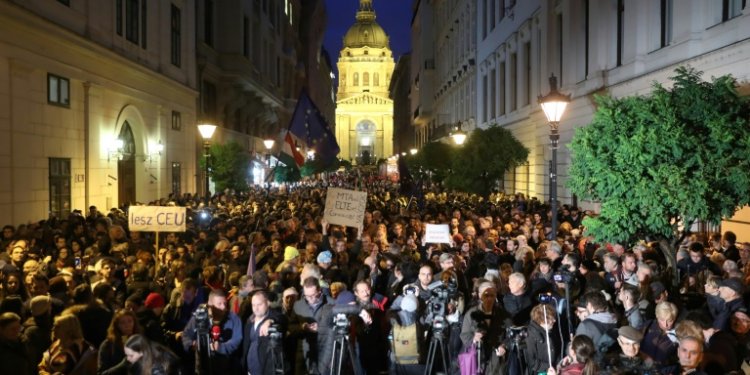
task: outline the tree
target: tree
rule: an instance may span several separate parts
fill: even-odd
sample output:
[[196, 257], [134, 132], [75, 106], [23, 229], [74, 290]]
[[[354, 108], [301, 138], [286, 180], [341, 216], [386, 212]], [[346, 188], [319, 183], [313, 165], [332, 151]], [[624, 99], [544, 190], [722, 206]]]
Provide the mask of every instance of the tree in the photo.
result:
[[[225, 144], [212, 144], [210, 151], [210, 175], [215, 184], [216, 191], [222, 191], [228, 188], [237, 191], [246, 191], [248, 188], [247, 179], [250, 163], [250, 159], [246, 150], [237, 142], [232, 141]], [[201, 166], [205, 168], [205, 157], [201, 157]]]
[[733, 214], [739, 206], [747, 204], [750, 198], [750, 129], [748, 122], [750, 107], [747, 100], [738, 94], [736, 80], [727, 75], [706, 82], [701, 80], [701, 73], [689, 68], [676, 68], [672, 90], [655, 83], [651, 96], [637, 96], [622, 98], [596, 97], [598, 107], [591, 124], [576, 131], [570, 146], [573, 161], [570, 170], [569, 188], [580, 197], [601, 202], [601, 214], [583, 221], [589, 234], [599, 241], [626, 243], [641, 238], [656, 239], [674, 267], [674, 249], [686, 233], [683, 228], [698, 219], [715, 223]]
[[503, 177], [510, 169], [522, 164], [527, 160], [529, 150], [518, 141], [508, 129], [493, 125], [486, 129], [476, 129], [469, 136], [464, 144], [456, 149], [448, 176], [445, 181], [447, 187], [484, 196], [488, 196], [495, 181]]
[[274, 175], [274, 180], [278, 183], [288, 183], [300, 181], [301, 177], [300, 170], [295, 167], [288, 167], [280, 164], [275, 167], [273, 171]]
[[446, 178], [452, 168], [452, 164], [453, 156], [455, 152], [455, 148], [451, 144], [440, 142], [430, 142], [423, 146], [416, 155], [408, 155], [406, 161], [411, 173], [416, 177], [422, 179], [426, 178], [426, 173], [431, 172], [431, 179], [436, 182], [441, 182]]

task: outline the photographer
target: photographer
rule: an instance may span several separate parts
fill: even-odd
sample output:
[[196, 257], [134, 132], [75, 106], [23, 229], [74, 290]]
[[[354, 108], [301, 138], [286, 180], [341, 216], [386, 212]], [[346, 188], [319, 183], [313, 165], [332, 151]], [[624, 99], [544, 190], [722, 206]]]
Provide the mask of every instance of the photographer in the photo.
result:
[[[246, 322], [243, 343], [243, 358], [242, 363], [243, 373], [255, 375], [269, 375], [275, 373], [274, 363], [273, 359], [280, 359], [279, 355], [281, 351], [281, 336], [284, 331], [285, 318], [281, 313], [270, 308], [268, 296], [265, 291], [256, 291], [251, 298], [252, 309], [253, 313]], [[285, 358], [285, 362], [292, 359]], [[286, 362], [283, 367], [287, 367]]]
[[[242, 324], [238, 316], [228, 309], [226, 294], [221, 290], [214, 290], [209, 293], [207, 307], [208, 316], [203, 316], [198, 312], [202, 307], [196, 310], [183, 331], [182, 338], [183, 348], [188, 352], [192, 347], [203, 357], [206, 353], [210, 357], [209, 364], [201, 364], [200, 373], [219, 374], [237, 371], [239, 367], [235, 353], [242, 343]], [[198, 343], [201, 335], [210, 335], [209, 348], [200, 347]]]
[[353, 285], [357, 305], [363, 309], [361, 313], [355, 318], [353, 323], [359, 348], [360, 361], [366, 375], [374, 375], [387, 370], [388, 359], [387, 356], [388, 344], [387, 337], [389, 330], [388, 324], [384, 312], [373, 303], [371, 286], [366, 280], [360, 280]]
[[479, 364], [480, 368], [485, 368], [490, 358], [490, 353], [498, 349], [498, 355], [502, 356], [506, 350], [504, 346], [500, 346], [501, 340], [505, 327], [512, 326], [508, 315], [497, 302], [497, 294], [495, 285], [491, 282], [485, 281], [479, 285], [478, 294], [480, 299], [479, 304], [469, 309], [465, 314], [460, 336], [463, 346], [462, 351], [466, 351], [471, 345], [478, 345], [481, 349], [481, 360]]
[[526, 346], [526, 357], [528, 372], [534, 374], [546, 372], [550, 367], [554, 367], [558, 361], [560, 356], [562, 344], [559, 336], [556, 331], [552, 331], [556, 322], [556, 318], [553, 306], [543, 303], [534, 307], [531, 311], [531, 321], [528, 327], [528, 335], [525, 340]]

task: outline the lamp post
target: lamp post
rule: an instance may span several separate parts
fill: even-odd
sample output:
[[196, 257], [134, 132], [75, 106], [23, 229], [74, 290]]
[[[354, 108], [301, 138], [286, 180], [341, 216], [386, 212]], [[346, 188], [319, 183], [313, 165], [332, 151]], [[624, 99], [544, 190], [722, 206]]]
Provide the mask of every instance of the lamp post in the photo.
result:
[[205, 175], [204, 177], [205, 181], [204, 185], [205, 189], [206, 199], [207, 203], [210, 198], [209, 191], [209, 172], [210, 150], [210, 142], [213, 135], [216, 129], [216, 125], [206, 124], [201, 124], [197, 126], [203, 140], [204, 153], [205, 161]]
[[462, 129], [462, 124], [459, 122], [456, 126], [454, 131], [451, 135], [452, 138], [455, 143], [456, 144], [460, 146], [461, 145], [465, 142], [467, 135]]
[[550, 91], [546, 96], [539, 96], [538, 101], [544, 112], [550, 126], [550, 145], [552, 153], [552, 159], [550, 165], [549, 183], [550, 185], [550, 201], [552, 217], [551, 220], [552, 234], [552, 240], [556, 239], [557, 233], [557, 153], [559, 138], [559, 123], [568, 103], [570, 102], [572, 96], [560, 93], [557, 89], [557, 78], [552, 74], [549, 79]]
[[271, 160], [270, 158], [272, 149], [275, 143], [276, 142], [272, 139], [264, 139], [263, 143], [266, 149], [266, 156], [267, 162], [269, 169], [271, 166]]
[[411, 148], [410, 151], [409, 151], [411, 155], [416, 155], [418, 153], [418, 149], [416, 148]]

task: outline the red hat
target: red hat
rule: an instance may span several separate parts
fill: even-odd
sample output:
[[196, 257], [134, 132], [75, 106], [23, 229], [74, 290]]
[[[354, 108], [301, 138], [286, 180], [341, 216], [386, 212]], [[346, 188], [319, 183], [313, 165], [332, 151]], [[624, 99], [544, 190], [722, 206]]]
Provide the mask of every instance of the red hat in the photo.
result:
[[163, 297], [160, 294], [151, 292], [147, 297], [144, 303], [144, 306], [149, 309], [160, 308], [165, 306], [165, 302]]

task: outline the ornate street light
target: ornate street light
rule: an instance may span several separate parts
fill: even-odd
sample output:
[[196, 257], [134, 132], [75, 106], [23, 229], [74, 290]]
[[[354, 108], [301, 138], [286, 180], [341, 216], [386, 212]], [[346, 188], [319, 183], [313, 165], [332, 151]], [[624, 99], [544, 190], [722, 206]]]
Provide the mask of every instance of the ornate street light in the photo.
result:
[[452, 138], [455, 144], [460, 146], [464, 143], [467, 137], [467, 135], [462, 129], [462, 124], [459, 122], [456, 126], [454, 131], [451, 135]]
[[205, 163], [205, 180], [204, 185], [205, 187], [206, 201], [208, 201], [210, 197], [209, 194], [209, 172], [210, 150], [210, 142], [213, 135], [216, 129], [217, 125], [207, 124], [201, 124], [197, 126], [203, 140]]
[[550, 166], [549, 185], [550, 183], [550, 200], [552, 216], [552, 240], [556, 239], [557, 233], [557, 152], [559, 137], [559, 123], [561, 118], [565, 111], [566, 107], [571, 100], [571, 94], [565, 95], [557, 91], [557, 78], [552, 74], [549, 79], [550, 91], [546, 96], [539, 96], [538, 101], [544, 112], [550, 126], [550, 145], [552, 153], [552, 160]]
[[411, 155], [416, 155], [418, 153], [418, 149], [414, 148], [411, 148], [409, 152], [410, 152]]

